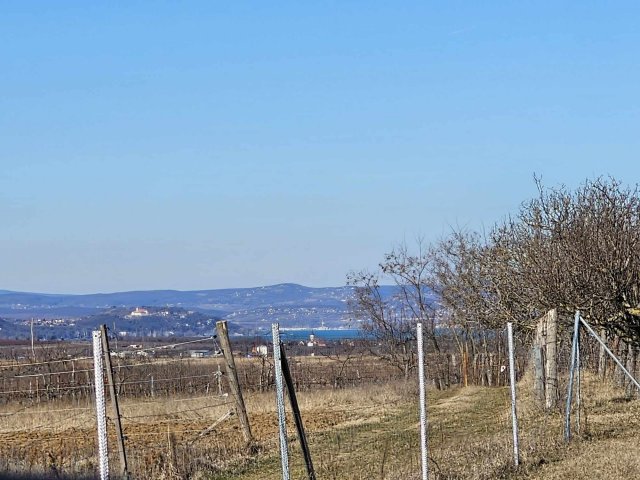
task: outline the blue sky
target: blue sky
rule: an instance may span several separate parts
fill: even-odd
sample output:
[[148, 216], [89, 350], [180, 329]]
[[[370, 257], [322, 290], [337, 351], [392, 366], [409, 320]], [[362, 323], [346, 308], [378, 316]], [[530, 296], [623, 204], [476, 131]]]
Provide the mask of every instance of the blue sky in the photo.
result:
[[349, 270], [374, 267], [384, 254], [400, 242], [422, 237], [431, 242], [453, 227], [488, 228], [534, 194], [534, 172], [547, 184], [575, 186], [587, 178], [609, 174], [633, 185], [639, 180], [640, 6], [634, 2], [401, 2], [150, 2], [59, 2], [0, 2], [0, 221], [0, 289], [74, 293], [161, 288], [194, 289], [253, 286], [292, 281], [312, 286], [342, 285]]

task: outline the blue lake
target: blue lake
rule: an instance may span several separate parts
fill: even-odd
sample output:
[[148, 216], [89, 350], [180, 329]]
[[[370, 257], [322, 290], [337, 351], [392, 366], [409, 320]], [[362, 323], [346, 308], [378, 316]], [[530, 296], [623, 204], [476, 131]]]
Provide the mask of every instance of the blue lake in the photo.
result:
[[[317, 339], [321, 339], [327, 341], [332, 341], [349, 339], [364, 338], [362, 332], [357, 329], [306, 329], [284, 330], [280, 329], [280, 336], [282, 341], [293, 341], [308, 340], [310, 335], [313, 334]], [[272, 335], [271, 331], [262, 331], [255, 334], [257, 336], [266, 340], [272, 340]]]

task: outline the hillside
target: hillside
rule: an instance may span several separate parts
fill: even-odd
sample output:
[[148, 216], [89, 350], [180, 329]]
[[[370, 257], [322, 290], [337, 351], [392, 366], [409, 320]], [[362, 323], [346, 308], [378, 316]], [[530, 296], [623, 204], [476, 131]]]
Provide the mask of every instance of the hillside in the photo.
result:
[[[315, 288], [294, 284], [281, 284], [270, 286], [247, 288], [187, 291], [167, 290], [135, 291], [78, 295], [19, 292], [0, 290], [0, 317], [13, 326], [0, 331], [0, 336], [5, 336], [4, 332], [11, 332], [11, 336], [28, 334], [27, 322], [34, 318], [40, 319], [46, 327], [46, 337], [67, 337], [101, 322], [109, 323], [130, 324], [131, 320], [125, 317], [135, 307], [179, 309], [186, 311], [190, 318], [180, 324], [170, 324], [170, 319], [151, 316], [134, 320], [135, 326], [128, 325], [132, 330], [149, 331], [156, 329], [175, 332], [180, 335], [203, 333], [212, 320], [225, 319], [231, 321], [242, 331], [250, 331], [260, 328], [269, 328], [272, 323], [277, 321], [284, 327], [316, 328], [322, 326], [333, 328], [350, 326], [348, 301], [352, 294], [352, 286]], [[394, 291], [394, 287], [382, 287], [383, 294], [390, 297]], [[61, 321], [52, 326], [52, 319]], [[192, 328], [196, 321], [201, 327]]]

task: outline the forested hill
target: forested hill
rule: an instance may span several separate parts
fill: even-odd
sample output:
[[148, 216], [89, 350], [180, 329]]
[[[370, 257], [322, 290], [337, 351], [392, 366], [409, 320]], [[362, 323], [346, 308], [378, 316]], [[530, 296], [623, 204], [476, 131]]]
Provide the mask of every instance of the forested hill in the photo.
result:
[[[188, 291], [166, 290], [135, 291], [78, 295], [31, 293], [0, 290], [0, 317], [11, 318], [21, 318], [42, 317], [51, 318], [88, 317], [101, 314], [116, 308], [153, 307], [175, 307], [208, 314], [212, 317], [229, 319], [248, 328], [278, 320], [283, 326], [316, 327], [323, 324], [329, 327], [345, 326], [348, 321], [348, 300], [352, 293], [352, 287], [345, 286], [337, 287], [313, 288], [295, 284], [281, 284], [270, 286], [247, 288]], [[382, 287], [383, 293], [391, 295], [394, 287]]]
[[104, 308], [145, 305], [150, 306], [175, 306], [214, 310], [232, 310], [277, 304], [340, 304], [350, 296], [351, 287], [339, 287], [313, 288], [295, 284], [281, 284], [270, 286], [259, 287], [185, 291], [171, 290], [128, 291], [124, 292], [75, 295], [71, 294], [50, 294], [19, 292], [0, 290], [0, 306], [61, 307]]

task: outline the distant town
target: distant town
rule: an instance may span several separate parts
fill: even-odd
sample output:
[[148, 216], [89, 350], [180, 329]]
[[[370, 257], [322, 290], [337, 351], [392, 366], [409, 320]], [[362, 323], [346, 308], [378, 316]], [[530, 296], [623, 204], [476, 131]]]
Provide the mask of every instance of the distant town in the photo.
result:
[[313, 288], [292, 284], [281, 284], [272, 286], [252, 288], [197, 291], [150, 291], [87, 295], [59, 295], [28, 293], [0, 290], [0, 339], [28, 339], [33, 334], [37, 340], [69, 340], [89, 338], [93, 329], [102, 324], [106, 325], [121, 338], [153, 338], [207, 336], [213, 333], [216, 321], [223, 319], [228, 321], [233, 335], [249, 335], [269, 331], [272, 322], [278, 322], [283, 329], [316, 330], [358, 328], [348, 313], [352, 287]]

